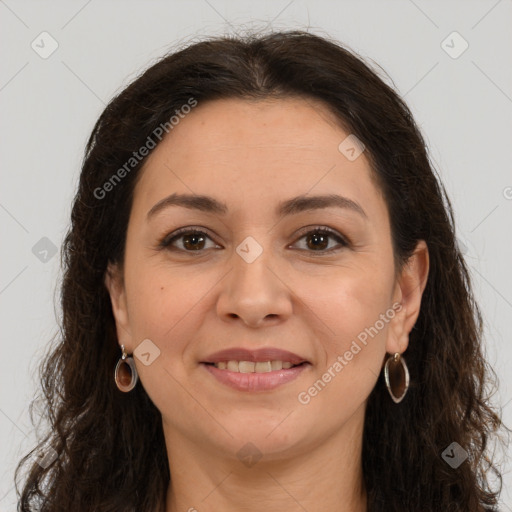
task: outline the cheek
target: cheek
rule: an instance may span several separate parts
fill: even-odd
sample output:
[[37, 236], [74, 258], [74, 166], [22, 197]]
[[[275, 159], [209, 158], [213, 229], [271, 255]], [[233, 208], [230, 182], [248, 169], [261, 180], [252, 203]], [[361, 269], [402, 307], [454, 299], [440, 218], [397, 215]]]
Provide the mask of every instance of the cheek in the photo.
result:
[[[190, 403], [190, 396], [184, 389], [180, 383], [186, 382], [192, 364], [189, 352], [194, 345], [194, 338], [201, 328], [202, 319], [199, 310], [206, 291], [214, 284], [208, 278], [195, 272], [193, 276], [186, 276], [179, 272], [140, 266], [131, 282], [129, 307], [130, 325], [134, 348], [145, 339], [151, 340], [156, 346], [157, 357], [147, 366], [140, 360], [136, 359], [137, 370], [143, 386], [157, 408], [162, 411], [176, 410], [185, 411], [196, 406]], [[198, 409], [196, 416], [202, 414]]]
[[[312, 311], [316, 314], [317, 322], [322, 339], [326, 340], [325, 345], [326, 352], [330, 353], [344, 351], [346, 346], [361, 333], [375, 324], [391, 307], [390, 298], [392, 297], [393, 283], [392, 265], [382, 261], [379, 263], [373, 263], [343, 266], [322, 275], [308, 276], [302, 276], [298, 283], [299, 293]], [[379, 324], [378, 328], [384, 338], [387, 325]]]
[[140, 265], [134, 275], [128, 290], [130, 324], [135, 344], [146, 338], [151, 339], [162, 351], [167, 353], [175, 359], [182, 353], [190, 336], [200, 323], [200, 315], [194, 312], [199, 308], [206, 291], [213, 285], [214, 281], [210, 282], [209, 278], [199, 272], [190, 273], [182, 272], [160, 266], [145, 266]]
[[340, 279], [337, 286], [332, 286], [320, 299], [312, 300], [311, 305], [321, 322], [315, 322], [319, 330], [315, 333], [320, 351], [318, 364], [308, 388], [303, 389], [298, 398], [300, 404], [306, 404], [310, 413], [327, 416], [335, 424], [343, 423], [365, 402], [375, 385], [379, 375], [385, 354], [385, 343], [391, 319], [395, 316], [389, 300], [391, 284], [389, 280], [376, 281], [375, 276], [352, 275], [351, 278]]
[[[300, 404], [309, 403], [311, 410], [323, 415], [327, 409], [335, 422], [342, 422], [364, 403], [376, 384], [385, 354], [385, 344], [391, 320], [394, 316], [391, 301], [394, 276], [391, 257], [379, 259], [368, 255], [365, 263], [340, 267], [327, 278], [318, 276], [302, 279], [302, 293], [307, 299], [307, 306], [316, 314], [310, 318], [309, 327], [315, 329], [314, 337], [318, 340], [318, 365], [311, 380], [310, 387], [304, 390], [299, 399]], [[336, 404], [334, 410], [331, 404]]]

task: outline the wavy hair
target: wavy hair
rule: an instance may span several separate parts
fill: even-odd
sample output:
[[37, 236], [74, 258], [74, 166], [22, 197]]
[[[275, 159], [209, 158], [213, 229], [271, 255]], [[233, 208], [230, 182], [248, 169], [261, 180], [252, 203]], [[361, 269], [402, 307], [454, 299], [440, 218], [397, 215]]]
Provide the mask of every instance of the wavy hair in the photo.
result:
[[[412, 381], [407, 396], [399, 405], [390, 401], [381, 375], [368, 399], [363, 436], [362, 464], [370, 512], [427, 511], [478, 512], [496, 507], [502, 477], [488, 446], [504, 425], [489, 402], [496, 376], [483, 357], [482, 318], [472, 292], [468, 270], [457, 244], [451, 203], [428, 155], [426, 144], [405, 102], [360, 56], [330, 38], [299, 31], [209, 38], [177, 49], [161, 58], [112, 99], [95, 124], [86, 147], [78, 188], [72, 207], [71, 224], [61, 249], [63, 276], [61, 291], [62, 318], [57, 343], [49, 349], [39, 368], [46, 417], [49, 422], [45, 437], [18, 463], [15, 476], [19, 512], [163, 511], [170, 475], [160, 413], [139, 382], [132, 392], [124, 395], [114, 386], [113, 371], [120, 354], [111, 304], [104, 280], [108, 262], [122, 264], [134, 186], [147, 157], [143, 158], [102, 198], [97, 191], [142, 147], [156, 128], [164, 124], [193, 97], [199, 103], [226, 98], [259, 99], [295, 97], [320, 100], [333, 112], [341, 127], [364, 142], [373, 178], [383, 192], [389, 212], [396, 269], [402, 269], [419, 240], [425, 240], [429, 248], [430, 270], [417, 322], [411, 332], [407, 358]], [[442, 452], [455, 441], [467, 452], [468, 459], [455, 470], [442, 459]], [[19, 491], [17, 480], [25, 465], [23, 488]], [[43, 465], [37, 453], [50, 454]]]

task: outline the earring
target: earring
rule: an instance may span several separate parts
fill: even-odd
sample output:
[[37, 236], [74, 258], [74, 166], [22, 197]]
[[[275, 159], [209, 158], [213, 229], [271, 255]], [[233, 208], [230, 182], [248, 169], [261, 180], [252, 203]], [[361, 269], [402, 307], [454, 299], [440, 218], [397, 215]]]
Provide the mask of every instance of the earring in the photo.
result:
[[395, 403], [401, 402], [405, 396], [409, 387], [409, 373], [408, 368], [403, 357], [398, 352], [389, 357], [385, 363], [384, 370], [385, 383], [391, 397]]
[[134, 388], [138, 380], [138, 375], [133, 357], [127, 357], [125, 350], [124, 345], [121, 345], [122, 355], [120, 359], [119, 359], [115, 368], [114, 376], [115, 382], [119, 390], [123, 392], [129, 392]]

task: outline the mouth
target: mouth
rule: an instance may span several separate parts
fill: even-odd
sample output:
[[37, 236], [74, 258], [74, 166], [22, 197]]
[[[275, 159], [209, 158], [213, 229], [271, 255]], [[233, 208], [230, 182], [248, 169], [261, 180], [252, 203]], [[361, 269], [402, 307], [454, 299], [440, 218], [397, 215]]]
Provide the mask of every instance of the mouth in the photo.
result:
[[[247, 373], [255, 371], [260, 372], [267, 372], [282, 369], [286, 369], [309, 361], [307, 359], [289, 351], [271, 347], [266, 347], [254, 350], [250, 350], [243, 348], [235, 348], [225, 349], [211, 354], [201, 362], [205, 364], [216, 364], [218, 368]], [[254, 368], [252, 363], [255, 363]]]
[[308, 360], [296, 354], [276, 348], [266, 348], [255, 350], [249, 350], [240, 348], [228, 349], [212, 354], [199, 364], [219, 382], [238, 391], [248, 391], [252, 392], [272, 390], [295, 379], [312, 365]]
[[257, 362], [253, 361], [248, 361], [226, 360], [228, 361], [210, 362], [204, 362], [205, 365], [213, 366], [217, 369], [240, 373], [269, 373], [275, 371], [285, 370], [308, 364], [308, 362], [304, 361], [300, 363], [293, 364], [289, 361], [276, 360], [260, 361]]

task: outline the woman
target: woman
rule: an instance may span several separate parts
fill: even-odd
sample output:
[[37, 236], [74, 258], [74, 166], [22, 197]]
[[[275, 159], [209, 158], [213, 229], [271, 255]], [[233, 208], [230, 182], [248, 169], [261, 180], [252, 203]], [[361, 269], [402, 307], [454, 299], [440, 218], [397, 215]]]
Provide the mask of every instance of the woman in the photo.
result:
[[488, 472], [501, 476], [486, 453], [487, 445], [502, 424], [484, 394], [488, 370], [481, 351], [481, 317], [471, 291], [467, 269], [456, 244], [451, 205], [430, 164], [423, 139], [404, 101], [355, 55], [334, 42], [302, 31], [255, 37], [210, 39], [164, 57], [111, 101], [99, 119], [88, 142], [70, 227], [63, 249], [65, 272], [62, 288], [63, 338], [42, 367], [43, 385], [53, 429], [38, 448], [41, 458], [32, 464], [21, 492], [19, 510], [60, 511], [300, 511], [481, 511], [495, 508], [499, 494], [488, 485]]

